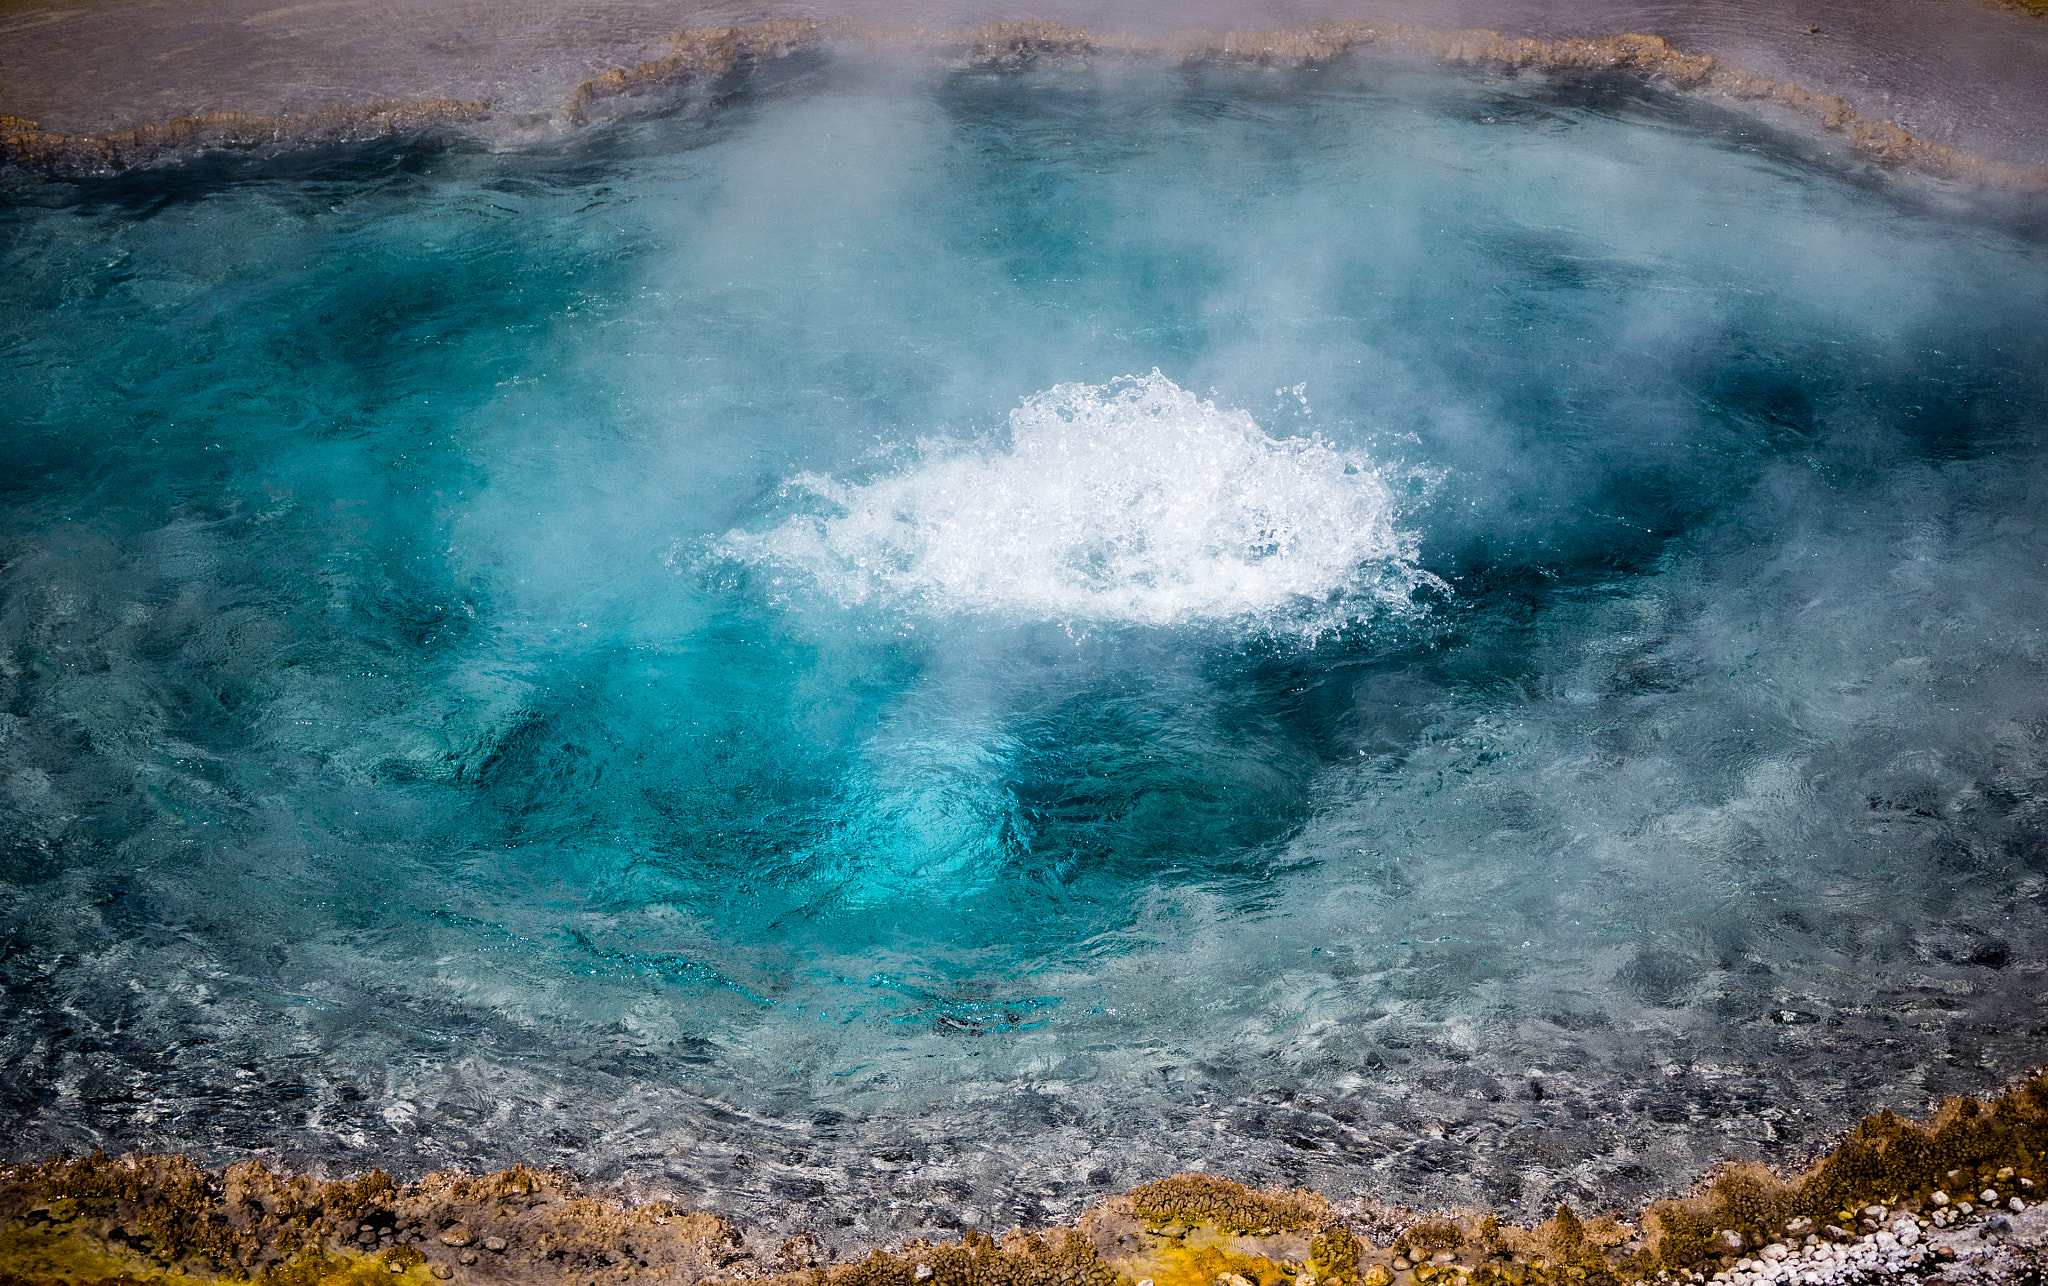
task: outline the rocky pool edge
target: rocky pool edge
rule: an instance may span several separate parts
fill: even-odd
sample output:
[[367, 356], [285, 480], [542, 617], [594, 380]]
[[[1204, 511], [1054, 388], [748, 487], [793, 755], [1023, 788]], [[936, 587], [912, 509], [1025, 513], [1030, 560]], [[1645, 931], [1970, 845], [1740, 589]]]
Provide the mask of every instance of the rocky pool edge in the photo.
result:
[[0, 1168], [0, 1286], [437, 1286], [640, 1286], [757, 1281], [772, 1286], [1552, 1286], [1827, 1286], [1911, 1278], [1938, 1282], [2039, 1283], [2048, 1249], [2048, 1070], [1990, 1099], [1950, 1098], [1924, 1123], [1885, 1111], [1864, 1119], [1803, 1171], [1784, 1176], [1758, 1164], [1728, 1164], [1702, 1177], [1687, 1195], [1653, 1201], [1639, 1211], [1559, 1210], [1530, 1227], [1480, 1209], [1417, 1210], [1357, 1197], [1339, 1203], [1308, 1189], [1255, 1189], [1216, 1175], [1181, 1173], [1094, 1205], [1069, 1224], [937, 1243], [917, 1238], [838, 1264], [809, 1232], [784, 1238], [636, 1187], [587, 1192], [572, 1171], [519, 1166], [484, 1176], [444, 1169], [402, 1185], [379, 1169], [338, 1181], [276, 1172], [257, 1159], [209, 1172], [181, 1155], [57, 1157]]
[[[747, 26], [691, 29], [672, 37], [663, 56], [582, 81], [552, 116], [509, 123], [518, 131], [577, 127], [632, 100], [727, 81], [773, 59], [836, 47], [923, 54], [974, 66], [1019, 66], [1043, 59], [1110, 59], [1281, 66], [1312, 64], [1368, 55], [1463, 67], [1633, 74], [1687, 93], [1790, 112], [1886, 166], [1993, 191], [2048, 192], [2048, 162], [2029, 164], [1984, 157], [1916, 136], [1898, 125], [1861, 114], [1842, 96], [1814, 91], [1788, 79], [1761, 76], [1715, 54], [1685, 54], [1658, 35], [1635, 33], [1553, 41], [1509, 37], [1484, 29], [1441, 31], [1392, 22], [1336, 21], [1258, 32], [1185, 31], [1162, 37], [1104, 34], [1045, 21], [1004, 21], [962, 33], [839, 20], [782, 19]], [[473, 126], [494, 119], [491, 103], [438, 98], [343, 104], [287, 117], [211, 111], [96, 135], [66, 135], [44, 131], [23, 117], [0, 115], [0, 168], [65, 181], [180, 163], [209, 153], [250, 153], [375, 140]]]

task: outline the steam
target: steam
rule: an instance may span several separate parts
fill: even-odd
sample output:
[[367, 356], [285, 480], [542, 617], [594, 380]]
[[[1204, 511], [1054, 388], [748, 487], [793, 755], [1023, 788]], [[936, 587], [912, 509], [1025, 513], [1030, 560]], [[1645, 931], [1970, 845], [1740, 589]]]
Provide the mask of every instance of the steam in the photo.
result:
[[784, 490], [821, 501], [822, 512], [800, 514], [763, 533], [731, 532], [722, 551], [750, 563], [793, 573], [845, 607], [872, 605], [926, 615], [982, 615], [1046, 621], [1163, 627], [1197, 623], [1230, 624], [1311, 637], [1382, 612], [1412, 610], [1411, 593], [1433, 578], [1415, 566], [1416, 539], [1397, 526], [1398, 500], [1387, 475], [1369, 459], [1314, 438], [1273, 438], [1245, 414], [1199, 398], [1157, 371], [1101, 385], [1063, 384], [1025, 399], [1010, 416], [1007, 448], [928, 445], [913, 468], [859, 485], [812, 473], [798, 475]]

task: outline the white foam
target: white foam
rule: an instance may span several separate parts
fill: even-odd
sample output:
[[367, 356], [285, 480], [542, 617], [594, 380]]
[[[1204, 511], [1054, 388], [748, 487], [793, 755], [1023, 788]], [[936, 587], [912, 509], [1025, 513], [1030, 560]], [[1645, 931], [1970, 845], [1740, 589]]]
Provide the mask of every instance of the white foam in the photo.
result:
[[1413, 590], [1431, 578], [1414, 564], [1415, 539], [1397, 527], [1397, 499], [1386, 474], [1369, 459], [1314, 438], [1273, 438], [1245, 414], [1199, 399], [1157, 371], [1104, 385], [1064, 384], [1028, 398], [1010, 415], [1008, 447], [925, 444], [908, 470], [857, 485], [805, 473], [785, 489], [823, 503], [764, 532], [730, 532], [721, 551], [753, 564], [786, 569], [844, 606], [874, 605], [928, 615], [983, 615], [1073, 623], [1163, 626], [1208, 622], [1314, 635], [1387, 610], [1407, 610]]

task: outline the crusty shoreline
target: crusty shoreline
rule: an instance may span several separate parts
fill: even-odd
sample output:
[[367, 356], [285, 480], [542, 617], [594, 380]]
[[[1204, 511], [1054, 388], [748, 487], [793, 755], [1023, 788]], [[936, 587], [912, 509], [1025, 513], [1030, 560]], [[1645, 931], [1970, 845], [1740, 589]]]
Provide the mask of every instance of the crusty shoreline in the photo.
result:
[[[1390, 22], [1338, 21], [1255, 33], [1191, 31], [1155, 38], [1096, 33], [1049, 22], [1005, 22], [963, 33], [830, 20], [774, 20], [750, 26], [686, 30], [672, 38], [664, 56], [588, 79], [576, 87], [558, 113], [563, 123], [580, 123], [605, 101], [719, 80], [751, 65], [803, 51], [845, 46], [923, 54], [978, 65], [1019, 65], [1041, 58], [1124, 59], [1192, 63], [1295, 65], [1366, 55], [1509, 70], [1612, 71], [1639, 75], [1690, 93], [1790, 109], [1886, 165], [1997, 191], [2048, 192], [2048, 163], [2023, 164], [1977, 156], [1858, 113], [1845, 99], [1754, 73], [1715, 55], [1685, 55], [1660, 36], [1636, 33], [1552, 41], [1507, 37], [1490, 30], [1439, 31]], [[481, 121], [492, 114], [487, 103], [435, 99], [385, 100], [281, 117], [217, 111], [93, 136], [49, 133], [20, 117], [0, 116], [0, 161], [60, 178], [99, 176], [178, 161], [201, 153], [359, 141]]]
[[276, 1173], [253, 1159], [210, 1173], [180, 1155], [62, 1157], [0, 1169], [0, 1286], [174, 1286], [238, 1280], [277, 1286], [465, 1283], [471, 1286], [590, 1286], [765, 1281], [775, 1286], [1397, 1286], [1529, 1286], [1533, 1284], [1856, 1282], [1935, 1276], [1951, 1281], [2037, 1281], [2048, 1232], [2048, 1148], [2048, 1073], [2036, 1074], [1993, 1100], [1951, 1098], [1923, 1125], [1883, 1112], [1865, 1119], [1804, 1172], [1783, 1177], [1759, 1165], [1727, 1166], [1702, 1179], [1691, 1194], [1628, 1212], [1559, 1211], [1531, 1228], [1476, 1210], [1420, 1212], [1358, 1199], [1338, 1205], [1310, 1190], [1255, 1190], [1216, 1176], [1184, 1174], [1146, 1184], [1090, 1209], [1069, 1226], [938, 1244], [916, 1239], [836, 1265], [808, 1233], [773, 1242], [760, 1230], [640, 1192], [585, 1193], [573, 1173], [519, 1166], [483, 1177], [443, 1170], [402, 1186], [378, 1169], [338, 1182]]

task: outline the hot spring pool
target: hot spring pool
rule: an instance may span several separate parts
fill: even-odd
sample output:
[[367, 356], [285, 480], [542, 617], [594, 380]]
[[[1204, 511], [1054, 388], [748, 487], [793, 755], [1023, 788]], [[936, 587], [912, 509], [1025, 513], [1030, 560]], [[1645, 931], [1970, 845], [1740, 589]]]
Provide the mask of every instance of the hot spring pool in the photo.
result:
[[1723, 1156], [1795, 1161], [1865, 1110], [1990, 1088], [2042, 1057], [2048, 958], [2047, 261], [2039, 212], [1882, 175], [1803, 136], [1627, 79], [1442, 74], [1371, 61], [1287, 70], [1046, 62], [1018, 71], [821, 54], [670, 109], [516, 147], [424, 141], [15, 189], [0, 207], [0, 917], [0, 1129], [17, 1155], [106, 1144], [351, 1168], [560, 1162], [768, 1222], [823, 1223], [851, 1241], [1038, 1221], [1174, 1169], [1507, 1209], [1663, 1192]]

